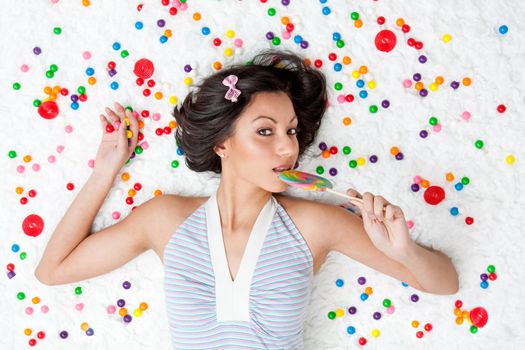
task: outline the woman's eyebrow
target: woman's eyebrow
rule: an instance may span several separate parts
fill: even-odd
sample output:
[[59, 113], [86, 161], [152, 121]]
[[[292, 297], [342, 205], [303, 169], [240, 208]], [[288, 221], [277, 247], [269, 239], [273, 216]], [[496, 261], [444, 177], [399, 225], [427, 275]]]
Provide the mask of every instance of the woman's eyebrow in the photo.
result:
[[[260, 116], [256, 117], [258, 118], [253, 119], [252, 123], [261, 118], [265, 118], [269, 119], [275, 123], [276, 125], [277, 123], [277, 122], [274, 118], [267, 116], [262, 115]], [[289, 123], [291, 123], [295, 118], [296, 120], [297, 116], [296, 116], [292, 117], [292, 118]]]

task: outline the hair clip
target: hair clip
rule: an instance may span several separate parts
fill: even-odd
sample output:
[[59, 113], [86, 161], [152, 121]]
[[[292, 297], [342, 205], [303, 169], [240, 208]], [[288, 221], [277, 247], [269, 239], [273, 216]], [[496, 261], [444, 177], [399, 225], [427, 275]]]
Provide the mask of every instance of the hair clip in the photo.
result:
[[229, 75], [229, 76], [225, 78], [222, 82], [222, 84], [228, 87], [230, 87], [229, 88], [224, 97], [232, 102], [237, 102], [237, 98], [241, 93], [241, 91], [237, 89], [235, 85], [238, 81], [238, 77], [235, 75]]

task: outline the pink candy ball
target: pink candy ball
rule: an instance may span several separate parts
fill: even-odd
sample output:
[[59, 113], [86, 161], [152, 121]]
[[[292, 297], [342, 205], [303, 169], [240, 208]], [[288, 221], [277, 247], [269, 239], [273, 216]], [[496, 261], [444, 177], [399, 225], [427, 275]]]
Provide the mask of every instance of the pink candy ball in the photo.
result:
[[291, 35], [291, 33], [287, 31], [283, 31], [282, 33], [282, 37], [287, 40], [290, 39]]
[[16, 171], [19, 173], [23, 173], [25, 171], [25, 167], [21, 165], [19, 165], [18, 167], [17, 165]]
[[161, 116], [159, 113], [155, 113], [152, 115], [152, 119], [155, 121], [156, 121], [160, 120]]
[[115, 313], [116, 309], [116, 307], [112, 305], [111, 305], [107, 307], [107, 311], [110, 315], [111, 314]]
[[415, 176], [413, 179], [414, 183], [419, 184], [422, 182], [422, 178], [419, 176]]
[[37, 163], [33, 164], [32, 167], [33, 171], [38, 172], [40, 169], [41, 168], [39, 164]]
[[337, 101], [340, 103], [344, 103], [346, 100], [344, 95], [338, 95], [337, 97]]
[[28, 307], [25, 309], [25, 313], [29, 315], [33, 314], [33, 309], [32, 307]]
[[26, 64], [22, 64], [20, 68], [21, 71], [23, 72], [27, 72], [29, 70], [29, 66]]
[[388, 307], [386, 311], [387, 311], [388, 314], [393, 314], [395, 311], [395, 307], [392, 305]]
[[141, 146], [143, 150], [147, 150], [149, 147], [149, 143], [146, 141], [143, 142], [139, 145]]
[[465, 120], [469, 120], [471, 117], [471, 113], [467, 111], [465, 111], [461, 114], [461, 118], [463, 118]]
[[412, 81], [408, 79], [407, 79], [403, 81], [403, 87], [408, 88], [410, 88], [412, 85]]
[[92, 159], [91, 158], [88, 162], [88, 167], [93, 168], [94, 168], [95, 164], [95, 161]]
[[71, 133], [73, 131], [73, 127], [71, 125], [67, 125], [65, 128], [65, 130], [67, 133]]
[[181, 3], [180, 6], [180, 10], [183, 11], [187, 10], [188, 7], [187, 3]]
[[442, 128], [441, 124], [437, 124], [433, 126], [432, 128], [435, 132], [439, 132], [443, 129]]
[[239, 47], [237, 48], [241, 48], [243, 45], [243, 40], [239, 38], [238, 38], [234, 40], [234, 46]]
[[63, 149], [64, 151], [64, 146], [60, 145], [56, 147], [58, 148], [56, 149], [58, 153], [62, 153]]
[[59, 2], [59, 0], [51, 0], [51, 3], [55, 4]]
[[45, 314], [46, 313], [49, 311], [49, 307], [47, 305], [43, 305], [41, 308], [41, 312]]
[[85, 51], [85, 53], [84, 51], [82, 55], [83, 57], [83, 58], [87, 60], [91, 58], [91, 53], [89, 51]]
[[79, 303], [75, 305], [75, 309], [79, 311], [82, 311], [84, 306], [84, 304], [83, 303]]
[[56, 157], [53, 155], [52, 155], [48, 157], [48, 162], [50, 163], [54, 163], [56, 161]]
[[407, 227], [408, 229], [412, 229], [414, 226], [414, 222], [411, 220], [407, 220], [406, 223], [407, 223]]
[[112, 218], [115, 220], [117, 220], [121, 217], [121, 213], [118, 211], [114, 211], [112, 214]]

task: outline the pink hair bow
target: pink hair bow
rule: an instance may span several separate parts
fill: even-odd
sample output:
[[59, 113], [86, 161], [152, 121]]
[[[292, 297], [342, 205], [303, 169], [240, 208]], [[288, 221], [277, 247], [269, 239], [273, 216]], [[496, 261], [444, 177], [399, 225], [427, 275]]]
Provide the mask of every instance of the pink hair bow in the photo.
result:
[[238, 81], [238, 77], [235, 75], [229, 75], [229, 76], [225, 78], [222, 82], [222, 84], [228, 87], [229, 87], [229, 89], [225, 95], [225, 98], [231, 101], [232, 102], [237, 102], [237, 98], [241, 93], [241, 91], [237, 89], [235, 85]]

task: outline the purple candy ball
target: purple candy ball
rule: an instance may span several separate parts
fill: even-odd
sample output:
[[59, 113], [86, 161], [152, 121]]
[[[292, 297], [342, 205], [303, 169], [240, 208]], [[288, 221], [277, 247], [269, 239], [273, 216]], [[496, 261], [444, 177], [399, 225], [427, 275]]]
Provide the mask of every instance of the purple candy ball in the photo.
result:
[[131, 287], [131, 283], [128, 281], [124, 281], [122, 285], [124, 289], [129, 289]]
[[380, 312], [374, 312], [373, 317], [375, 320], [379, 320], [382, 316]]
[[308, 48], [309, 44], [308, 42], [303, 40], [300, 44], [301, 48], [305, 49]]
[[427, 62], [427, 57], [425, 55], [421, 55], [421, 57], [420, 55], [418, 59], [419, 61], [419, 62], [423, 64]]
[[411, 185], [411, 190], [414, 192], [418, 192], [420, 188], [420, 186], [419, 185], [414, 183], [414, 184]]
[[387, 100], [383, 100], [381, 103], [382, 107], [386, 109], [387, 108], [390, 106], [390, 102]]
[[426, 97], [428, 95], [428, 91], [426, 89], [422, 89], [419, 91], [419, 95], [423, 97]]
[[358, 278], [358, 282], [360, 285], [364, 285], [366, 282], [366, 278], [364, 277], [360, 277]]
[[348, 312], [351, 314], [355, 314], [357, 311], [356, 307], [354, 306], [352, 306], [348, 308]]
[[281, 1], [282, 5], [287, 6], [289, 5], [290, 1], [291, 0], [283, 0]]
[[68, 332], [64, 330], [65, 331], [61, 331], [59, 334], [59, 335], [62, 339], [66, 339], [68, 336]]
[[485, 273], [484, 273], [480, 275], [480, 277], [482, 281], [486, 281], [488, 279], [488, 275]]
[[184, 66], [184, 71], [189, 73], [189, 71], [190, 73], [192, 69], [191, 65], [188, 64]]
[[70, 97], [71, 101], [73, 102], [77, 102], [79, 98], [78, 95], [74, 94], [73, 93]]
[[91, 336], [94, 335], [94, 330], [92, 328], [88, 328], [88, 330], [86, 330], [86, 334], [87, 336]]
[[397, 153], [395, 157], [397, 161], [398, 160], [402, 160], [404, 157], [402, 152], [398, 152], [400, 153]]
[[273, 32], [268, 32], [266, 34], [266, 38], [269, 40], [271, 40], [275, 37], [274, 36]]
[[419, 73], [415, 73], [413, 76], [413, 80], [416, 81], [420, 81], [421, 79], [421, 74]]
[[416, 294], [412, 294], [411, 297], [411, 301], [414, 302], [418, 302], [419, 298], [420, 297]]
[[419, 134], [421, 138], [426, 138], [428, 136], [428, 132], [425, 130], [421, 130]]
[[123, 318], [124, 322], [129, 323], [133, 320], [132, 319], [131, 315], [127, 314], [129, 315], [125, 315]]
[[117, 305], [120, 307], [126, 306], [124, 305], [126, 304], [124, 299], [120, 299], [117, 301]]
[[373, 155], [369, 157], [370, 162], [375, 163], [378, 161], [378, 157], [375, 155]]
[[459, 87], [459, 82], [455, 81], [451, 82], [450, 86], [454, 89], [460, 88]]
[[42, 51], [40, 47], [36, 46], [38, 47], [34, 47], [33, 49], [33, 53], [36, 55], [42, 54], [41, 53]]
[[164, 27], [165, 25], [165, 20], [163, 19], [159, 19], [157, 22], [157, 26], [160, 27]]
[[333, 168], [332, 167], [329, 171], [329, 174], [332, 176], [336, 176], [337, 174], [337, 169]]
[[327, 146], [325, 142], [321, 142], [319, 145], [319, 148], [323, 151], [327, 149]]

